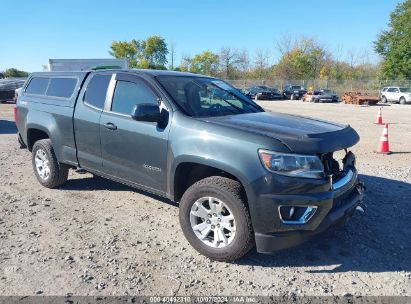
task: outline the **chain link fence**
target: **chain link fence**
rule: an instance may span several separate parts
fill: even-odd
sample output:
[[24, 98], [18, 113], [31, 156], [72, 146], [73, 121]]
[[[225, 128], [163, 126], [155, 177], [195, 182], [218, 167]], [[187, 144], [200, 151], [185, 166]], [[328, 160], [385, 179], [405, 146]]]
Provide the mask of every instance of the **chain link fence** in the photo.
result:
[[341, 95], [348, 91], [358, 91], [363, 93], [367, 93], [371, 95], [378, 95], [380, 90], [384, 87], [393, 86], [404, 87], [411, 88], [411, 80], [378, 80], [374, 79], [350, 80], [321, 80], [317, 79], [305, 80], [292, 80], [270, 79], [243, 79], [239, 80], [225, 80], [234, 86], [240, 89], [246, 89], [252, 86], [263, 85], [281, 90], [287, 84], [300, 85], [308, 89], [313, 89], [326, 88], [334, 91], [339, 95]]

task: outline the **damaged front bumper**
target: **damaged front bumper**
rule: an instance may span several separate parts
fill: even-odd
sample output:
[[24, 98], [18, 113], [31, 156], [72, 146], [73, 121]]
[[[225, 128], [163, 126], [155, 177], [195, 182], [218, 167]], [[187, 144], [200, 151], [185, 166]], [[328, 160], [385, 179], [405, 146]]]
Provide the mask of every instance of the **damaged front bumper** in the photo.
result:
[[312, 230], [299, 230], [270, 233], [260, 233], [256, 232], [255, 236], [257, 251], [261, 253], [269, 253], [280, 250], [296, 246], [308, 240], [312, 237], [323, 232], [332, 226], [343, 223], [350, 217], [352, 216], [357, 207], [361, 207], [363, 210], [363, 184], [359, 181], [344, 198], [335, 200], [333, 205], [335, 205], [326, 216], [322, 218], [318, 226]]
[[[345, 166], [344, 175], [333, 181], [331, 176], [328, 182], [313, 179], [287, 180], [280, 181], [276, 179], [275, 183], [289, 184], [289, 189], [279, 194], [260, 194], [256, 199], [254, 218], [258, 217], [258, 221], [253, 221], [257, 251], [263, 253], [270, 253], [275, 251], [292, 247], [304, 242], [334, 225], [343, 223], [353, 214], [357, 207], [364, 210], [363, 197], [365, 186], [358, 178], [358, 173], [354, 166], [354, 158]], [[287, 219], [282, 217], [282, 208], [287, 211], [287, 215], [292, 216]], [[273, 188], [272, 184], [267, 186]]]

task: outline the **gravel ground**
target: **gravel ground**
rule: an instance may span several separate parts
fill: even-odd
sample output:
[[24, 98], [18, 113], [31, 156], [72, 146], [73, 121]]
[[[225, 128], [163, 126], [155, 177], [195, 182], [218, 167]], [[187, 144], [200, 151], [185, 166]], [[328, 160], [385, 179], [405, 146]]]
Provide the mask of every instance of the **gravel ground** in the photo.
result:
[[357, 214], [343, 227], [329, 231], [303, 246], [269, 255], [256, 254], [255, 249], [242, 259], [234, 263], [213, 262], [194, 251], [184, 238], [178, 224], [178, 209], [175, 203], [91, 175], [71, 172], [67, 184], [60, 189], [50, 190], [40, 186], [32, 171], [30, 154], [25, 150], [18, 149], [12, 115], [12, 105], [0, 105], [0, 295], [65, 295], [69, 293], [76, 295], [294, 295], [411, 295], [411, 232], [409, 224], [411, 219], [411, 106], [392, 105], [383, 107], [383, 118], [390, 123], [390, 144], [393, 155], [378, 155], [373, 152], [377, 147], [382, 127], [373, 124], [378, 108], [336, 104], [314, 104], [295, 101], [260, 102], [267, 109], [350, 123], [360, 134], [361, 142], [352, 149], [356, 155], [361, 177], [368, 187], [366, 198], [367, 209], [364, 215]]

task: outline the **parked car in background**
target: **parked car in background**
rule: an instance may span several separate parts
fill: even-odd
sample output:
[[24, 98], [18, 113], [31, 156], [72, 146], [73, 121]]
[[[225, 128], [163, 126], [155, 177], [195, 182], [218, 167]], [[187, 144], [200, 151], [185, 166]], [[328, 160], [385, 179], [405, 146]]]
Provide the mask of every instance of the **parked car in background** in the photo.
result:
[[379, 96], [378, 96], [379, 98], [380, 100], [383, 94], [388, 88], [389, 87], [383, 87], [379, 92]]
[[11, 79], [6, 79], [0, 80], [0, 102], [3, 103], [9, 101], [15, 101], [15, 90], [19, 88], [23, 87], [24, 84], [26, 79], [21, 79], [19, 78], [15, 79], [9, 78]]
[[281, 93], [276, 89], [265, 86], [254, 86], [247, 89], [246, 94], [250, 99], [261, 100], [276, 100], [283, 99], [283, 97]]
[[284, 98], [293, 100], [297, 99], [301, 99], [306, 92], [307, 94], [307, 90], [304, 87], [299, 85], [295, 85], [287, 84], [283, 89], [282, 93]]
[[381, 91], [381, 95], [380, 99], [382, 103], [393, 102], [403, 104], [410, 103], [411, 101], [411, 90], [410, 88], [400, 87], [387, 87], [385, 91]]
[[338, 98], [336, 94], [332, 93], [332, 91], [330, 90], [325, 89], [322, 89], [318, 90], [310, 91], [303, 95], [302, 100], [306, 102], [325, 103], [338, 102]]
[[15, 94], [13, 100], [15, 102], [16, 102], [18, 98], [21, 94], [22, 90], [22, 87], [15, 89]]
[[[33, 171], [40, 184], [48, 188], [56, 188], [65, 183], [70, 168], [79, 168], [97, 175], [165, 197], [179, 203], [179, 217], [181, 228], [189, 243], [204, 256], [221, 261], [230, 261], [240, 258], [256, 245], [258, 252], [267, 253], [297, 245], [334, 225], [345, 221], [362, 202], [364, 188], [358, 178], [354, 153], [346, 150], [359, 141], [359, 135], [350, 126], [287, 114], [268, 112], [227, 83], [215, 78], [188, 73], [152, 70], [101, 70], [94, 71], [33, 73], [18, 99], [14, 114], [20, 140], [32, 154]], [[333, 151], [346, 151], [341, 162], [334, 158]], [[156, 217], [156, 208], [152, 208], [151, 216]], [[171, 235], [177, 233], [170, 228]]]
[[322, 89], [319, 89], [319, 91], [325, 94], [331, 95], [334, 99], [336, 99], [337, 102], [339, 98], [335, 91], [328, 89], [324, 88], [320, 88]]

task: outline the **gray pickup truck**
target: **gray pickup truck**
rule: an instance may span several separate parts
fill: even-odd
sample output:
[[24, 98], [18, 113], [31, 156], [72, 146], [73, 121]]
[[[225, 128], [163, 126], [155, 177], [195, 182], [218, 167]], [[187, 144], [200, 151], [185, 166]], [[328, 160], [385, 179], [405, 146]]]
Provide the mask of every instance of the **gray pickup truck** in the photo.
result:
[[[42, 185], [49, 188], [61, 187], [67, 180], [69, 169], [79, 169], [162, 196], [179, 203], [179, 217], [182, 230], [188, 241], [199, 252], [215, 260], [230, 261], [240, 258], [256, 245], [258, 252], [267, 253], [297, 245], [349, 217], [361, 203], [363, 187], [357, 176], [354, 154], [346, 149], [359, 142], [359, 136], [350, 126], [297, 116], [267, 112], [236, 89], [222, 80], [190, 73], [144, 70], [100, 70], [96, 71], [32, 73], [26, 83], [16, 105], [15, 116], [20, 144], [32, 152], [32, 162], [35, 175]], [[333, 152], [345, 150], [345, 157], [339, 161], [333, 158]]]

